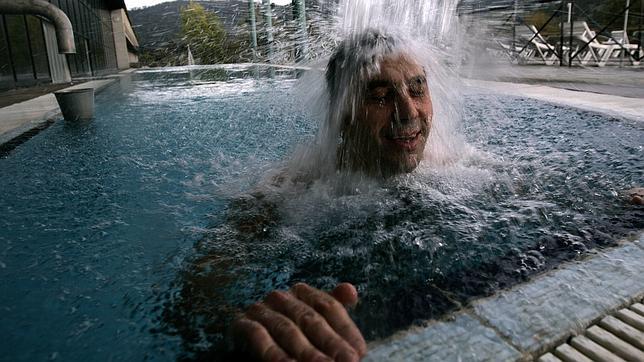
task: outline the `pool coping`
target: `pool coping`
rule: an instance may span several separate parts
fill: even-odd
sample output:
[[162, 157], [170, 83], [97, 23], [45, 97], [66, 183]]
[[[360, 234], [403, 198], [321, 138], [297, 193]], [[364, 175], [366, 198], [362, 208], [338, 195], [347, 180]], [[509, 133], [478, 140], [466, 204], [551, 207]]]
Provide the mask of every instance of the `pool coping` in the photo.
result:
[[436, 321], [430, 321], [426, 327], [413, 327], [386, 339], [371, 343], [366, 361], [432, 361], [455, 360], [480, 361], [529, 361], [554, 348], [570, 337], [579, 334], [605, 316], [644, 298], [644, 240], [644, 231], [633, 240], [622, 240], [619, 246], [601, 251], [596, 251], [582, 260], [568, 262], [527, 282], [499, 292], [491, 296], [475, 300], [460, 310]]

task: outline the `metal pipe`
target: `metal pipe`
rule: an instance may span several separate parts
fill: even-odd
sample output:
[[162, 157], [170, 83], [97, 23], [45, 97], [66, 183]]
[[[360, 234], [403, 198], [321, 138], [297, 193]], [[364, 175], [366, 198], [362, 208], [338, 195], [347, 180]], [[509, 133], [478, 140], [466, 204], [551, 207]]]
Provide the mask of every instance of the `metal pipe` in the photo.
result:
[[76, 53], [72, 24], [66, 14], [57, 7], [44, 0], [0, 0], [0, 14], [22, 14], [39, 15], [51, 21], [55, 27], [59, 53], [64, 54], [71, 54]]

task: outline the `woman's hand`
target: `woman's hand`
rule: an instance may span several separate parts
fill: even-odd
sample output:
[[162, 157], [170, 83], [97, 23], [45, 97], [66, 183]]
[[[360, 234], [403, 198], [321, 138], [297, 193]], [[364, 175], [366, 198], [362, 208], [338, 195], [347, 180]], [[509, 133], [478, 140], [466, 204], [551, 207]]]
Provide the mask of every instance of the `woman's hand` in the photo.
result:
[[263, 301], [253, 305], [233, 323], [232, 330], [236, 347], [263, 361], [359, 361], [366, 353], [366, 344], [360, 332], [347, 313], [345, 306], [354, 306], [358, 299], [357, 292], [354, 286], [348, 283], [339, 284], [330, 294], [311, 287], [303, 283], [298, 283], [287, 292], [281, 291], [272, 291]]

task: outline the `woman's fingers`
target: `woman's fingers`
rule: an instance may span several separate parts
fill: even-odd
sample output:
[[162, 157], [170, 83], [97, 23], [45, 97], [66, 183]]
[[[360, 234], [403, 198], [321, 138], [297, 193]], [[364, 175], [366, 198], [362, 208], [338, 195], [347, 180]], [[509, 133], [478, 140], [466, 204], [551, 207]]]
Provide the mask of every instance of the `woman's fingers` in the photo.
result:
[[331, 361], [333, 360], [314, 347], [304, 334], [302, 330], [290, 319], [286, 316], [270, 308], [266, 305], [262, 303], [257, 303], [250, 307], [246, 313], [246, 317], [259, 323], [265, 328], [273, 339], [278, 344], [291, 356], [300, 361]]
[[329, 294], [309, 286], [303, 283], [298, 283], [290, 289], [296, 297], [307, 304], [324, 317], [328, 324], [343, 338], [351, 345], [360, 356], [364, 356], [367, 350], [365, 341], [360, 332], [341, 303]]
[[278, 346], [263, 325], [255, 321], [243, 317], [236, 320], [232, 327], [233, 333], [236, 343], [241, 343], [245, 349], [251, 349], [247, 352], [259, 360], [266, 361], [293, 361], [285, 351]]
[[331, 328], [323, 316], [318, 313], [311, 307], [302, 301], [296, 298], [292, 293], [276, 291], [269, 294], [265, 301], [266, 305], [289, 318], [298, 326], [311, 343], [324, 353], [335, 361], [344, 362], [354, 362], [359, 360], [360, 356], [354, 348]]

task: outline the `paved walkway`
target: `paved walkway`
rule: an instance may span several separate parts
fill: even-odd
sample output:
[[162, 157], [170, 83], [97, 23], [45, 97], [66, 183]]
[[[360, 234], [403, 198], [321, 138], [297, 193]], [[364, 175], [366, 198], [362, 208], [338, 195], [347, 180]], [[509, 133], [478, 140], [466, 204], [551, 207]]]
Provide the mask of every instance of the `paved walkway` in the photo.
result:
[[619, 86], [644, 86], [644, 67], [627, 67], [621, 68], [614, 66], [598, 68], [599, 67], [574, 67], [544, 66], [532, 65], [524, 66], [504, 64], [486, 64], [488, 65], [461, 69], [462, 76], [469, 78], [496, 81], [528, 83], [534, 84], [535, 83], [543, 84], [553, 82], [596, 84]]
[[626, 97], [617, 95], [593, 93], [556, 88], [545, 85], [538, 85], [514, 83], [477, 80], [470, 80], [465, 83], [476, 89], [487, 92], [492, 91], [502, 94], [527, 97], [536, 99], [565, 106], [602, 113], [608, 116], [615, 117], [620, 117], [640, 121], [644, 121], [644, 96], [640, 98]]
[[22, 102], [66, 88], [71, 86], [71, 84], [68, 83], [64, 84], [48, 84], [25, 88], [18, 88], [0, 92], [0, 108], [6, 107], [18, 103]]

